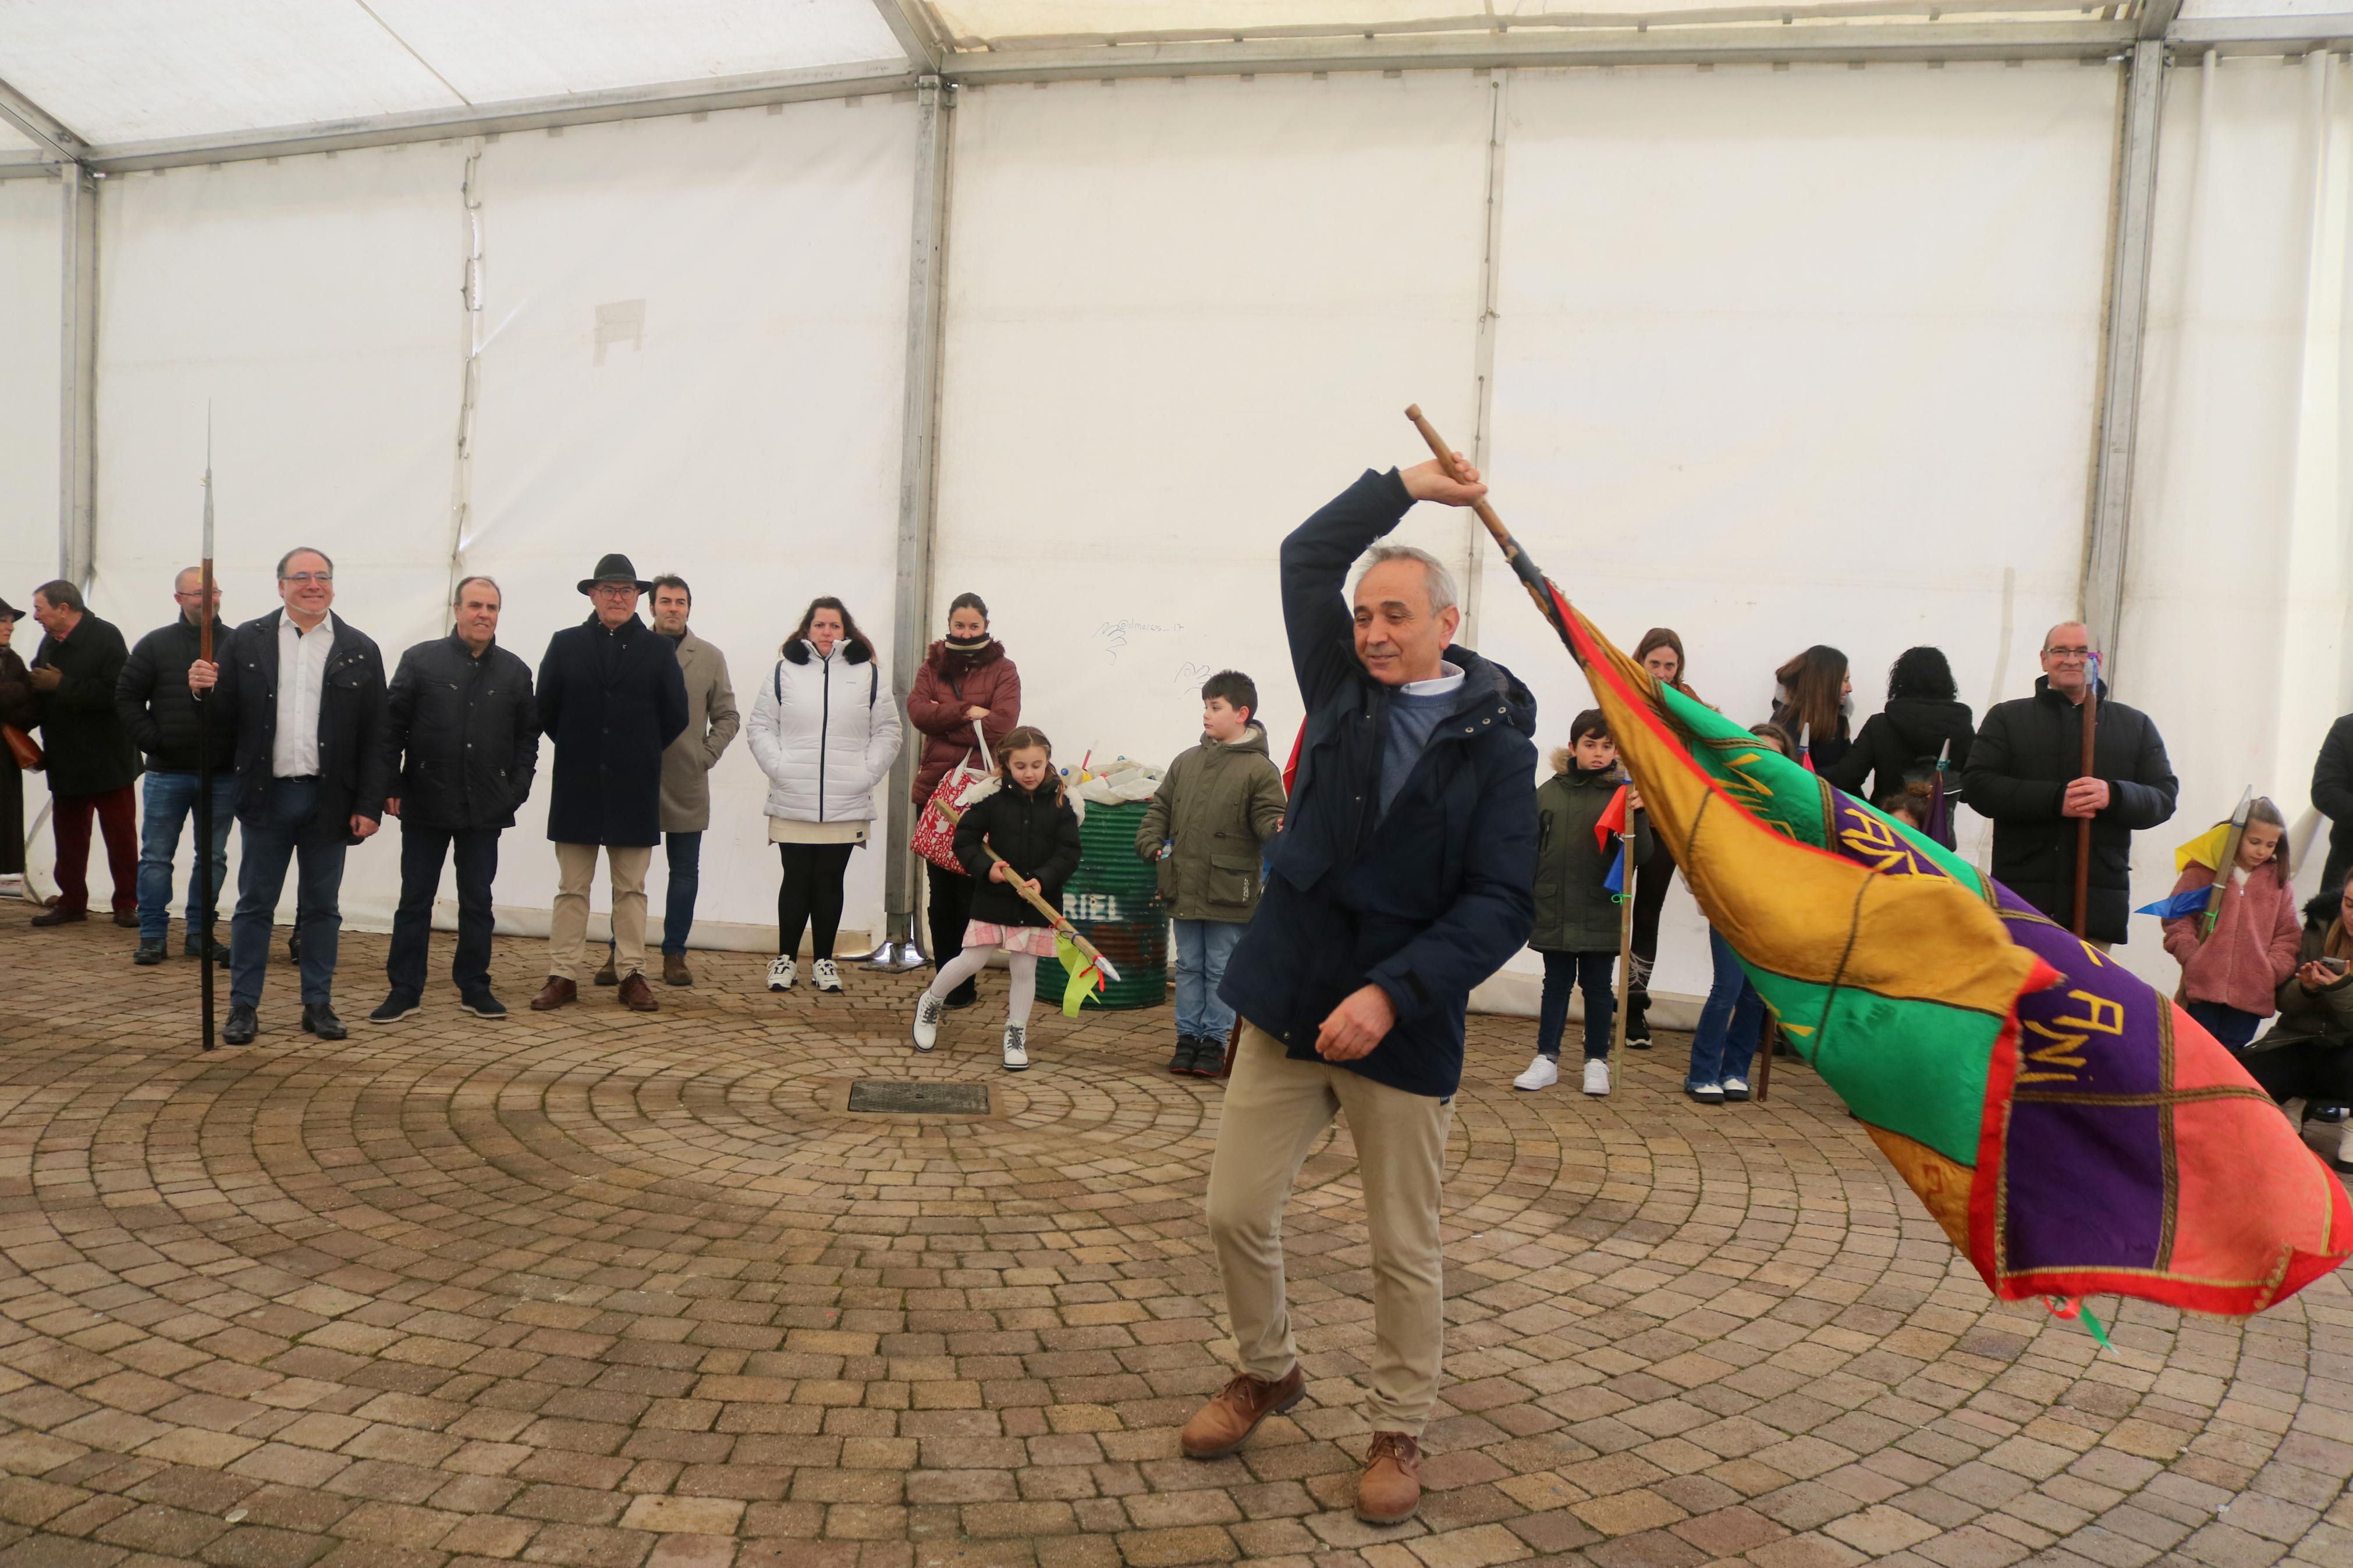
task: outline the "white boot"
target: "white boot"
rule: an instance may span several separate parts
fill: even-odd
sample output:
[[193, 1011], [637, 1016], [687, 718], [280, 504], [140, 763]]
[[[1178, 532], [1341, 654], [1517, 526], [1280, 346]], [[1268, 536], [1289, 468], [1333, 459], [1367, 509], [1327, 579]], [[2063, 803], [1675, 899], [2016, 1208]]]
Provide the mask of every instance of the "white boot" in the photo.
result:
[[1554, 1086], [1558, 1080], [1558, 1065], [1556, 1058], [1539, 1054], [1534, 1058], [1526, 1069], [1513, 1080], [1513, 1088], [1525, 1091], [1538, 1090]]
[[1025, 1071], [1029, 1065], [1029, 1058], [1026, 1047], [1026, 1026], [1008, 1023], [1005, 1026], [1003, 1037], [1003, 1066], [1007, 1071]]
[[768, 968], [765, 984], [767, 990], [773, 993], [782, 993], [794, 987], [797, 977], [797, 963], [792, 956], [779, 956], [772, 962]]
[[1610, 1091], [1610, 1079], [1608, 1061], [1602, 1058], [1590, 1058], [1585, 1064], [1582, 1088], [1585, 1094], [1597, 1097], [1607, 1096]]
[[919, 1052], [931, 1052], [936, 1045], [939, 1023], [944, 1010], [943, 1003], [927, 990], [919, 996], [913, 1026], [913, 1039], [914, 1047]]
[[835, 961], [829, 958], [815, 960], [812, 970], [814, 989], [822, 993], [841, 993], [843, 988]]

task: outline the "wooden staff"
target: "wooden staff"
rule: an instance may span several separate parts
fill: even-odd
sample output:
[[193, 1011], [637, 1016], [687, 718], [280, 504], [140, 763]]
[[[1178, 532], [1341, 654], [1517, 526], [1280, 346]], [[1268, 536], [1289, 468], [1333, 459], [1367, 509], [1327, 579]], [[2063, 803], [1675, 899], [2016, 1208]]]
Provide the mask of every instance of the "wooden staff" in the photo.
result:
[[[1501, 549], [1505, 559], [1546, 620], [1567, 644], [1571, 639], [1541, 573], [1520, 547], [1484, 497], [1473, 502], [1472, 509]], [[1445, 443], [1415, 404], [1404, 411], [1449, 474], [1461, 481], [1464, 470], [1457, 454]]]
[[[2078, 819], [2074, 875], [2072, 932], [2080, 940], [2085, 939], [2086, 930], [2093, 819], [2088, 816]], [[2082, 707], [2082, 742], [2080, 778], [2094, 777], [2098, 677], [2098, 658], [2094, 654], [2087, 662], [2085, 692]]]
[[[993, 863], [1006, 868], [1007, 882], [1022, 899], [1048, 919], [1054, 930], [1065, 938], [1110, 981], [1117, 982], [1122, 978], [1113, 964], [1106, 958], [1036, 890], [1029, 887], [1029, 881], [985, 841], [981, 847]], [[953, 827], [960, 823], [963, 813], [960, 809], [943, 805], [942, 810]]]
[[1753, 1097], [1757, 1103], [1765, 1103], [1768, 1098], [1776, 1025], [1768, 1011], [1764, 1017], [1757, 1044], [1758, 1062]]
[[1629, 810], [1619, 836], [1623, 868], [1620, 896], [1620, 925], [1614, 1017], [1609, 1059], [1614, 1070], [1622, 1060], [1627, 1036], [1631, 963], [1631, 944], [1637, 875], [1634, 855], [1640, 812], [1639, 807]]
[[[196, 704], [198, 790], [195, 802], [195, 902], [201, 926], [196, 939], [200, 971], [201, 1049], [209, 1052], [215, 1048], [215, 958], [212, 935], [216, 916], [212, 857], [212, 767], [209, 744], [210, 715], [208, 703]], [[213, 613], [215, 524], [210, 450], [210, 416], [208, 412], [206, 468], [205, 473], [199, 616], [199, 659], [214, 663]]]

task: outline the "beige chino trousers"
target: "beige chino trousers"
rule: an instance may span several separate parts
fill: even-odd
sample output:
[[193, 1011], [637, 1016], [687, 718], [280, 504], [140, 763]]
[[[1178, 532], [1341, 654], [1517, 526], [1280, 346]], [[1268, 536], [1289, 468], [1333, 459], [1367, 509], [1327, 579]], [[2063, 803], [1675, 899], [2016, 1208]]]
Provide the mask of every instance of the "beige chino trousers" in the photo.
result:
[[[555, 843], [560, 881], [552, 911], [548, 973], [582, 984], [594, 973], [588, 960], [587, 929], [590, 911], [590, 896], [600, 845]], [[645, 937], [647, 905], [644, 886], [653, 847], [602, 847], [608, 862], [616, 975], [622, 978], [645, 972]]]
[[1440, 1224], [1444, 1154], [1452, 1101], [1408, 1093], [1328, 1062], [1290, 1060], [1281, 1041], [1244, 1021], [1208, 1185], [1208, 1223], [1217, 1250], [1241, 1370], [1263, 1380], [1280, 1379], [1296, 1363], [1296, 1349], [1288, 1315], [1281, 1237], [1281, 1215], [1309, 1149], [1336, 1115], [1345, 1115], [1356, 1149], [1371, 1246], [1376, 1342], [1366, 1415], [1374, 1429], [1419, 1436], [1434, 1406], [1441, 1355], [1442, 1293]]

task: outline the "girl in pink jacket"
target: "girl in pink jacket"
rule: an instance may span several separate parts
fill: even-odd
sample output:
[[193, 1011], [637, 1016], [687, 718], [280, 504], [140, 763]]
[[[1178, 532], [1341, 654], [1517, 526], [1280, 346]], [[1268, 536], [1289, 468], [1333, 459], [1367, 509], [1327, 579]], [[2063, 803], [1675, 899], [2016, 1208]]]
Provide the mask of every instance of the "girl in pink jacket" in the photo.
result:
[[[2183, 967], [2183, 978], [2179, 995], [2189, 1016], [2236, 1055], [2246, 1047], [2262, 1022], [2274, 1012], [2276, 988], [2295, 972], [2301, 929], [2284, 857], [2284, 821], [2267, 797], [2253, 800], [2213, 931], [2203, 935], [2203, 913], [2165, 921], [2163, 945]], [[2180, 875], [2174, 892], [2211, 887], [2216, 873], [2194, 862]]]

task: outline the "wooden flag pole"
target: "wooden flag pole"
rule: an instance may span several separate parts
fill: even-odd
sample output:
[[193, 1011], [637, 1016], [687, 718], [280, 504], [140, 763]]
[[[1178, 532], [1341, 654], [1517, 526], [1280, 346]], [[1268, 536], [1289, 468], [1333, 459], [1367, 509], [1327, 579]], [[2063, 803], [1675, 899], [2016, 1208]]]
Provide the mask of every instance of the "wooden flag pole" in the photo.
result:
[[1634, 853], [1639, 825], [1640, 807], [1630, 809], [1619, 836], [1623, 868], [1620, 896], [1620, 925], [1614, 1015], [1609, 1060], [1614, 1072], [1622, 1061], [1628, 1029], [1628, 1007], [1631, 965], [1631, 945], [1637, 876]]
[[[1007, 868], [1006, 884], [1048, 920], [1054, 930], [1064, 937], [1110, 981], [1116, 982], [1122, 978], [1114, 966], [1103, 954], [1039, 893], [1029, 886], [1028, 880], [1009, 865], [995, 849], [985, 842], [982, 847], [993, 863]], [[961, 822], [962, 811], [943, 805], [943, 813], [953, 826]]]
[[[2072, 931], [2080, 941], [2086, 937], [2093, 819], [2088, 816], [2078, 819], [2072, 924]], [[2098, 684], [2098, 662], [2095, 655], [2088, 661], [2083, 711], [2080, 778], [2094, 777]]]
[[[209, 740], [211, 719], [208, 702], [197, 704], [197, 792], [195, 805], [196, 907], [201, 927], [195, 933], [200, 973], [201, 1048], [208, 1052], [215, 1048], [215, 959], [213, 934], [216, 917], [212, 852], [213, 829], [212, 770]], [[210, 415], [208, 410], [206, 467], [205, 471], [199, 615], [199, 659], [214, 663], [213, 613], [215, 533], [211, 460]]]
[[[2246, 788], [2230, 820], [2230, 829], [2211, 883], [2209, 888], [2199, 934], [2200, 942], [2212, 934], [2219, 921], [2223, 894], [2230, 883], [2243, 839], [2253, 797], [2251, 784]], [[2284, 869], [2286, 866], [2284, 840], [2276, 854]]]
[[1775, 1034], [1775, 1023], [1769, 1012], [1764, 1017], [1757, 1047], [1758, 1058], [1753, 1099], [1761, 1105], [1768, 1100]]

